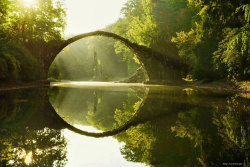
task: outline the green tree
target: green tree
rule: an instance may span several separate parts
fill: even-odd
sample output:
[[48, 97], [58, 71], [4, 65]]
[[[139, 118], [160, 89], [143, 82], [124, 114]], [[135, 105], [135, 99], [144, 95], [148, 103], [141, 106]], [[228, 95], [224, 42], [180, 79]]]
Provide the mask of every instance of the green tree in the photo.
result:
[[247, 80], [250, 76], [250, 46], [250, 42], [249, 37], [250, 39], [250, 34], [249, 27], [244, 27], [240, 28], [236, 28], [232, 29], [230, 28], [224, 29], [224, 33], [225, 37], [219, 44], [218, 50], [214, 53], [214, 62], [216, 66], [216, 67], [219, 71], [223, 71], [224, 74], [227, 74], [227, 78], [230, 80], [235, 81]]
[[61, 39], [61, 33], [63, 32], [65, 25], [65, 11], [63, 8], [63, 1], [59, 0], [44, 0], [46, 1], [39, 0], [35, 0], [32, 4], [28, 5], [22, 0], [20, 1], [12, 1], [9, 5], [8, 12], [6, 16], [6, 23], [0, 26], [13, 38], [18, 39], [23, 42], [26, 43], [31, 40], [40, 40], [44, 41], [55, 40]]
[[[43, 75], [44, 65], [49, 56], [48, 53], [49, 48], [61, 42], [62, 38], [61, 36], [65, 26], [65, 11], [62, 0], [36, 0], [28, 4], [25, 0], [15, 1], [3, 0], [0, 4], [0, 15], [1, 19], [0, 30], [0, 39], [1, 47], [0, 45], [1, 63], [0, 67], [1, 73], [1, 80], [6, 81], [12, 80], [15, 81], [19, 80], [22, 81], [30, 81], [38, 79], [37, 73], [38, 69], [42, 79]], [[6, 74], [8, 71], [11, 75], [6, 78]]]
[[21, 45], [14, 42], [7, 42], [6, 40], [2, 40], [0, 39], [1, 46], [0, 47], [0, 81], [13, 81], [17, 82], [24, 81], [33, 81], [38, 78], [37, 77], [38, 72], [37, 68], [38, 64], [37, 60], [33, 57], [28, 49]]
[[[141, 45], [148, 46], [150, 46], [152, 41], [153, 35], [154, 37], [157, 33], [156, 28], [156, 24], [154, 18], [152, 14], [152, 4], [151, 0], [129, 0], [122, 9], [121, 12], [124, 16], [124, 18], [122, 18], [112, 25], [113, 27], [113, 32], [118, 34], [128, 39], [133, 42], [135, 42]], [[114, 46], [115, 46], [115, 50], [118, 55], [122, 55], [129, 65], [131, 64], [131, 66], [129, 66], [129, 72], [131, 71], [135, 72], [136, 68], [140, 67], [139, 66], [131, 63], [134, 61], [138, 64], [140, 64], [138, 60], [134, 54], [125, 46], [119, 42], [116, 42]]]
[[[188, 61], [190, 68], [190, 72], [195, 78], [202, 79], [214, 79], [220, 77], [229, 76], [229, 78], [245, 79], [248, 75], [248, 67], [243, 63], [244, 61], [248, 62], [249, 48], [248, 34], [249, 30], [247, 21], [249, 12], [248, 8], [247, 1], [207, 1], [189, 0], [188, 2], [189, 8], [193, 10], [195, 14], [192, 20], [193, 28], [188, 32], [182, 32], [177, 34], [172, 40], [177, 46], [179, 50], [179, 54], [182, 55], [187, 53], [186, 58]], [[181, 42], [182, 38], [186, 38], [185, 42]], [[240, 51], [243, 55], [239, 56]], [[233, 68], [235, 64], [237, 67]], [[229, 34], [229, 28], [231, 31]]]

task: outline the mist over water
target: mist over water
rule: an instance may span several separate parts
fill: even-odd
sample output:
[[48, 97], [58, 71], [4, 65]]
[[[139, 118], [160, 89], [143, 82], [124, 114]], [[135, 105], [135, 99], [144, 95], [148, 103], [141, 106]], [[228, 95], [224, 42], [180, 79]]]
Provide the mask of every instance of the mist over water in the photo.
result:
[[[126, 87], [132, 87], [130, 86], [137, 87], [141, 87], [145, 85], [142, 83], [125, 83], [109, 82], [101, 82], [85, 81], [63, 81], [61, 82], [51, 82], [50, 85], [52, 86], [69, 87], [104, 87], [111, 88], [111, 89], [115, 87], [121, 88]], [[159, 85], [151, 85], [154, 86], [161, 86]]]

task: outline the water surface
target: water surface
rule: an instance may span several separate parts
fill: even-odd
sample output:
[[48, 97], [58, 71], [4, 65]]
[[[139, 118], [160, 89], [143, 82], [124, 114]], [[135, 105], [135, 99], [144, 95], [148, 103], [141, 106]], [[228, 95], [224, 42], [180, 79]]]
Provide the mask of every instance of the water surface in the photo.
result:
[[[86, 82], [62, 82], [52, 84], [50, 88], [38, 88], [4, 92], [0, 92], [0, 145], [1, 153], [0, 158], [2, 166], [79, 166], [110, 167], [115, 166], [130, 167], [153, 166], [157, 167], [188, 166], [222, 166], [231, 163], [236, 163], [241, 166], [249, 164], [249, 160], [250, 104], [249, 99], [235, 94], [174, 86], [153, 86], [137, 84], [100, 83]], [[115, 135], [97, 138], [79, 134], [72, 130], [70, 126], [89, 132], [100, 133], [117, 129]], [[125, 124], [127, 125], [126, 129], [119, 129]]]

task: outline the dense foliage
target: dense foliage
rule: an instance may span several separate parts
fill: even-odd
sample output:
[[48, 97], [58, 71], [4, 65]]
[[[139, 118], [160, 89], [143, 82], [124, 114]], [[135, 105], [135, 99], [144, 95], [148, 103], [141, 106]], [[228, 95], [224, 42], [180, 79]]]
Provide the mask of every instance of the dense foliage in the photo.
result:
[[[168, 57], [171, 57], [185, 64], [181, 69], [183, 78], [192, 79], [196, 79], [208, 81], [219, 79], [227, 79], [231, 81], [236, 81], [247, 80], [250, 78], [249, 35], [249, 5], [246, 0], [238, 2], [232, 1], [228, 1], [182, 0], [128, 0], [120, 12], [124, 15], [118, 21], [108, 26], [106, 30], [113, 32], [141, 45], [147, 46], [159, 51]], [[141, 64], [128, 48], [119, 42], [115, 42], [113, 45], [115, 49], [115, 53], [123, 58], [127, 62], [129, 71], [134, 71]], [[135, 61], [138, 65], [134, 65]], [[109, 49], [112, 50], [111, 46]]]
[[43, 45], [49, 41], [54, 40], [61, 41], [61, 35], [64, 29], [65, 25], [65, 12], [62, 6], [63, 5], [62, 1], [56, 0], [57, 1], [47, 0], [37, 0], [32, 3], [28, 3], [23, 0], [17, 1], [4, 0], [0, 2], [0, 49], [0, 81], [33, 81], [39, 79], [40, 77], [38, 73], [43, 64], [41, 56], [38, 53], [44, 49]]
[[[37, 61], [25, 47], [21, 45], [14, 44], [8, 43], [7, 45], [4, 41], [0, 41], [1, 45], [0, 50], [0, 80], [3, 81], [31, 81], [36, 79], [37, 77], [37, 65], [38, 67]], [[29, 72], [34, 71], [31, 73]]]
[[[231, 0], [227, 1], [215, 0], [210, 1], [204, 0], [128, 0], [124, 5], [121, 11], [122, 16], [119, 20], [105, 28], [104, 30], [113, 32], [126, 38], [133, 42], [152, 48], [162, 53], [165, 60], [170, 57], [185, 64], [180, 68], [183, 78], [204, 80], [227, 79], [234, 81], [248, 80], [250, 78], [249, 35], [250, 6], [247, 0], [237, 1]], [[0, 77], [1, 81], [29, 81], [38, 79], [44, 65], [46, 50], [51, 44], [60, 43], [65, 26], [65, 11], [62, 0], [37, 0], [31, 3], [24, 3], [24, 0], [17, 1], [5, 0], [0, 1], [0, 63]], [[140, 65], [140, 63], [134, 54], [125, 46], [119, 42], [109, 42], [104, 38], [89, 39], [88, 47], [93, 53], [97, 50], [99, 55], [100, 51], [106, 55], [117, 55], [123, 58], [124, 63], [120, 62], [121, 58], [113, 58], [109, 60], [99, 60], [102, 69], [107, 64], [112, 61], [119, 66], [126, 64], [125, 73], [132, 75]], [[106, 68], [105, 75], [102, 77], [107, 79], [112, 74], [112, 70]], [[91, 74], [93, 79], [103, 71], [99, 70], [99, 74]], [[56, 78], [60, 70], [54, 67], [54, 73], [57, 73]], [[34, 71], [31, 76], [25, 72]], [[89, 75], [92, 73], [83, 68]], [[104, 49], [103, 44], [109, 45]], [[98, 50], [105, 50], [104, 52]]]
[[176, 37], [173, 37], [172, 42], [174, 42], [178, 48], [179, 55], [185, 57], [190, 68], [188, 72], [193, 75], [193, 77], [200, 79], [206, 79], [227, 78], [234, 81], [246, 80], [250, 77], [250, 73], [249, 69], [250, 65], [250, 54], [249, 46], [250, 42], [249, 33], [249, 6], [248, 1], [209, 1], [201, 0], [203, 1], [189, 0], [187, 6], [195, 12], [191, 21], [192, 21], [193, 25], [190, 31], [182, 31], [178, 33]]

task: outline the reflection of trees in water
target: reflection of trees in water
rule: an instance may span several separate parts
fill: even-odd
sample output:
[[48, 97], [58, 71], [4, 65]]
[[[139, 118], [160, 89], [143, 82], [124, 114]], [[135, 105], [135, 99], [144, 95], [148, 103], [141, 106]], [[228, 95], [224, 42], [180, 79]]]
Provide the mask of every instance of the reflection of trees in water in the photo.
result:
[[98, 88], [90, 89], [81, 89], [59, 88], [53, 88], [49, 90], [49, 95], [50, 101], [52, 105], [60, 116], [64, 118], [68, 118], [67, 122], [72, 125], [75, 124], [89, 126], [93, 126], [99, 129], [104, 131], [112, 129], [114, 120], [114, 113], [116, 108], [121, 108], [123, 104], [128, 98], [134, 101], [138, 99], [135, 94], [135, 93], [130, 90], [124, 89], [120, 90], [115, 88], [110, 91], [109, 89], [102, 89]]
[[45, 124], [51, 121], [46, 122], [49, 116], [50, 111], [47, 105], [46, 92], [46, 90], [42, 89], [32, 89], [27, 91], [19, 91], [5, 92], [0, 94], [0, 162], [0, 166], [47, 166], [64, 166], [66, 159], [66, 142], [60, 131], [46, 128]]
[[[91, 99], [87, 101], [88, 107], [88, 113], [86, 117], [88, 124], [100, 130], [106, 131], [112, 129], [113, 129], [113, 124], [115, 120], [114, 116], [116, 111], [116, 108], [122, 108], [122, 106], [127, 105], [129, 105], [127, 103], [134, 103], [138, 98], [135, 94], [134, 92], [116, 93], [110, 93], [106, 91], [98, 90], [99, 91], [94, 91], [93, 94], [94, 100]], [[132, 114], [127, 120], [133, 116]]]
[[[121, 152], [126, 160], [134, 162], [141, 162], [151, 166], [169, 166], [188, 165], [192, 166], [192, 162], [188, 158], [192, 157], [193, 152], [188, 144], [190, 142], [186, 140], [176, 139], [175, 137], [171, 132], [169, 125], [169, 123], [164, 120], [156, 120], [158, 121], [153, 120], [149, 121], [130, 128], [124, 132], [117, 135], [116, 134], [116, 138], [121, 142], [125, 143], [123, 147], [121, 148]], [[121, 112], [117, 113], [116, 118], [125, 118], [129, 111], [125, 109]], [[172, 117], [169, 117], [169, 119], [171, 122]], [[119, 122], [121, 120], [115, 119]]]
[[[136, 101], [136, 97], [127, 99], [124, 103], [122, 108], [114, 110], [110, 110], [111, 105], [116, 104], [114, 100], [121, 101], [113, 96], [105, 100], [113, 100], [112, 103], [108, 103], [104, 102], [105, 98], [101, 98], [106, 94], [95, 94], [94, 99], [90, 97], [89, 110], [93, 110], [92, 115], [86, 115], [87, 119], [91, 125], [100, 129], [106, 130], [110, 128], [110, 123], [112, 124], [111, 128], [116, 128], [121, 126], [137, 113], [138, 114], [134, 120], [127, 130], [115, 136], [119, 141], [124, 143], [121, 152], [128, 161], [138, 162], [142, 162], [152, 166], [217, 166], [225, 162], [237, 162], [242, 163], [247, 156], [247, 149], [249, 149], [249, 117], [249, 104], [248, 100], [240, 98], [232, 98], [226, 101], [225, 96], [215, 95], [212, 93], [205, 94], [204, 92], [195, 91], [191, 94], [173, 89], [159, 92], [148, 92], [147, 100], [143, 101], [143, 106], [139, 112], [136, 112], [143, 100]], [[1, 150], [8, 151], [12, 144], [7, 144], [6, 148]], [[29, 158], [31, 149], [28, 147], [26, 152]], [[108, 124], [101, 120], [111, 120]], [[63, 143], [62, 147], [58, 146], [63, 149]]]
[[37, 105], [40, 103], [36, 103], [39, 99], [33, 95], [37, 93], [37, 92], [33, 90], [30, 90], [29, 93], [28, 93], [24, 95], [22, 91], [15, 91], [8, 93], [0, 92], [0, 128], [5, 127], [14, 127], [18, 126], [23, 125], [25, 121], [26, 121], [32, 116], [39, 106]]
[[[138, 113], [133, 125], [137, 126], [132, 126], [124, 132], [121, 133], [115, 136], [119, 141], [124, 143], [124, 145], [121, 149], [121, 152], [126, 160], [134, 162], [141, 162], [151, 166], [174, 166], [186, 164], [192, 164], [192, 162], [188, 162], [186, 157], [190, 157], [193, 153], [188, 144], [189, 140], [177, 139], [175, 137], [173, 133], [172, 135], [170, 127], [171, 123], [175, 122], [175, 116], [178, 111], [183, 108], [176, 100], [175, 96], [179, 96], [181, 91], [176, 93], [174, 89], [170, 88], [166, 90], [149, 91], [147, 98], [143, 103], [145, 104], [140, 108], [140, 112]], [[135, 114], [139, 107], [142, 100], [135, 103], [127, 103], [127, 105], [123, 105], [123, 109], [116, 109], [114, 117], [116, 122], [114, 124], [115, 128], [122, 125], [130, 118]]]
[[[169, 99], [163, 103], [159, 101], [163, 100], [158, 98], [159, 102], [148, 102], [153, 99], [147, 98], [147, 104], [155, 104], [155, 110], [147, 110], [147, 106], [141, 113], [143, 118], [139, 118], [141, 123], [137, 126], [133, 126], [127, 130], [115, 136], [119, 141], [124, 143], [120, 151], [128, 161], [145, 163], [151, 166], [220, 166], [224, 162], [228, 162], [247, 163], [248, 152], [249, 148], [249, 111], [249, 101], [245, 99], [230, 98], [228, 101], [222, 100], [219, 95], [218, 103], [215, 98], [212, 105], [195, 105], [188, 103], [195, 100], [199, 104], [200, 96], [189, 96], [190, 101], [182, 104], [183, 111], [176, 109], [180, 103], [175, 103]], [[114, 116], [115, 120], [114, 126], [118, 127], [128, 120], [135, 112], [136, 106], [134, 103], [127, 103], [127, 105], [123, 105], [123, 109], [119, 110], [117, 109]], [[160, 108], [173, 114], [164, 114], [168, 116], [152, 117], [150, 120], [147, 115], [152, 115], [161, 113]], [[210, 101], [211, 94], [207, 94]], [[182, 103], [185, 98], [180, 97]], [[144, 121], [145, 118], [149, 119]]]
[[214, 117], [214, 122], [217, 126], [218, 127], [219, 135], [222, 137], [229, 147], [233, 146], [234, 147], [238, 146], [237, 147], [241, 149], [250, 149], [250, 119], [249, 121], [250, 115], [250, 107], [249, 100], [245, 100], [235, 96], [236, 97], [231, 97], [227, 102], [227, 106], [224, 108], [217, 108], [217, 112], [215, 112]]
[[212, 165], [217, 165], [221, 163], [221, 157], [217, 155], [220, 151], [222, 148], [221, 141], [217, 138], [216, 133], [216, 128], [212, 123], [210, 110], [206, 108], [201, 109], [203, 108], [198, 109], [197, 107], [186, 112], [183, 112], [178, 114], [178, 118], [174, 126], [171, 127], [171, 130], [176, 133], [176, 136], [182, 138], [186, 138], [190, 139], [191, 143], [191, 144], [196, 151], [196, 155], [197, 159], [201, 165], [208, 165], [203, 161], [205, 160], [214, 161], [212, 160], [220, 161]]
[[187, 112], [179, 113], [178, 116], [179, 117], [174, 126], [171, 127], [172, 131], [176, 133], [176, 136], [183, 138], [187, 138], [191, 140], [196, 151], [197, 159], [201, 165], [206, 166], [220, 166], [224, 162], [228, 162], [245, 163], [245, 167], [246, 166], [248, 154], [250, 138], [249, 137], [249, 125], [250, 123], [249, 118], [250, 114], [249, 103], [248, 99], [243, 99], [232, 97], [227, 101], [225, 106], [221, 105], [215, 105], [211, 108], [207, 109], [202, 112], [199, 110], [191, 110]]
[[[147, 162], [149, 158], [150, 160], [152, 144], [154, 143], [155, 139], [152, 132], [152, 128], [149, 122], [144, 124], [140, 124], [136, 126], [133, 126], [126, 130], [126, 131], [116, 135], [116, 138], [121, 142], [125, 142], [125, 145], [121, 148], [121, 152], [128, 161], [137, 162]], [[141, 103], [142, 103], [143, 99], [142, 99], [134, 103], [132, 101], [128, 101], [128, 102], [123, 104], [123, 109], [116, 109], [114, 117], [116, 122], [114, 124], [114, 128], [117, 128], [125, 123], [132, 117], [133, 117], [136, 112], [139, 108]]]
[[60, 131], [47, 128], [40, 130], [32, 130], [27, 127], [25, 130], [21, 131], [12, 129], [11, 131], [5, 129], [0, 131], [1, 135], [1, 148], [6, 147], [1, 154], [1, 158], [0, 159], [3, 166], [34, 166], [64, 166], [66, 162], [66, 142]]

